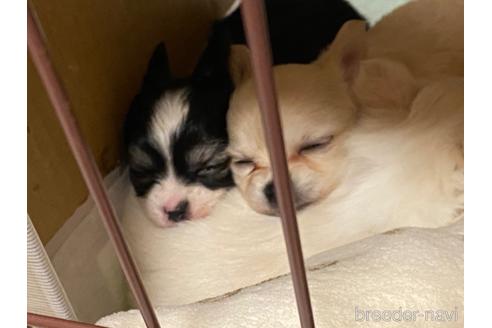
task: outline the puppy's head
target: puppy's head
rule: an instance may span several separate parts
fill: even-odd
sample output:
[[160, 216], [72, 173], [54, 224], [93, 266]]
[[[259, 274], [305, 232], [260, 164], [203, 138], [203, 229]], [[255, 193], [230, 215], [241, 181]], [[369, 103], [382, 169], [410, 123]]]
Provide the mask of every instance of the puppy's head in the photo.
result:
[[[366, 54], [365, 37], [365, 23], [357, 21], [350, 21], [343, 26], [330, 48], [313, 63], [308, 65], [284, 65], [275, 67], [274, 72], [288, 165], [296, 208], [300, 209], [327, 196], [337, 185], [344, 173], [344, 160], [346, 156], [345, 139], [358, 120], [361, 105], [354, 94], [354, 90], [365, 90], [364, 85], [360, 85], [358, 77], [362, 75], [365, 82], [375, 82], [365, 74], [360, 74], [362, 60]], [[277, 205], [272, 180], [272, 172], [262, 127], [260, 112], [256, 98], [254, 81], [247, 76], [238, 86], [232, 97], [228, 118], [228, 126], [230, 141], [228, 151], [232, 158], [231, 164], [234, 181], [251, 207], [259, 212], [267, 214], [277, 214]], [[369, 70], [364, 72], [380, 71], [373, 66], [379, 63], [368, 63]], [[377, 102], [373, 98], [367, 97], [370, 101]]]
[[227, 188], [233, 185], [229, 164], [229, 158], [225, 151], [228, 142], [225, 117], [232, 86], [232, 82], [227, 69], [228, 63], [228, 47], [217, 40], [209, 44], [191, 77], [184, 79], [173, 78], [170, 72], [165, 46], [161, 44], [156, 48], [149, 64], [140, 92], [135, 98], [127, 115], [124, 128], [125, 147], [130, 179], [136, 193], [148, 217], [156, 224], [163, 227], [182, 220], [198, 218], [206, 216]]

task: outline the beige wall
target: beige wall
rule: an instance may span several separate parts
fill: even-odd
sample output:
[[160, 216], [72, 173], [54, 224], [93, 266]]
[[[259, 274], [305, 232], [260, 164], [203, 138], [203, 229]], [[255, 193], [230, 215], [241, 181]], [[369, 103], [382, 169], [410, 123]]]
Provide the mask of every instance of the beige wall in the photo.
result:
[[[227, 4], [227, 0], [220, 1], [219, 5], [211, 0], [149, 0], [145, 1], [125, 0], [109, 0], [99, 1], [31, 0], [31, 6], [41, 25], [46, 37], [48, 47], [56, 69], [64, 83], [83, 134], [91, 147], [100, 169], [105, 175], [118, 163], [120, 144], [120, 127], [130, 101], [137, 90], [153, 47], [161, 40], [165, 40], [174, 73], [179, 76], [188, 73], [204, 45], [210, 22]], [[34, 68], [29, 59], [28, 69], [28, 212], [43, 242], [47, 242], [73, 212], [87, 198], [87, 192]]]

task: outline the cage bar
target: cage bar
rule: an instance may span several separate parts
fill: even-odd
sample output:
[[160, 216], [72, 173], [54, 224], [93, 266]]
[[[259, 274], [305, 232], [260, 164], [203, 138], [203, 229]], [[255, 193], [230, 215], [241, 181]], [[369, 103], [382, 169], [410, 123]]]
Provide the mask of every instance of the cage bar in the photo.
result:
[[28, 312], [27, 315], [27, 324], [37, 327], [44, 328], [104, 328], [104, 327], [96, 325], [85, 323], [69, 320], [54, 317], [50, 316], [41, 315]]
[[295, 210], [293, 203], [288, 169], [286, 159], [280, 116], [278, 110], [277, 100], [273, 77], [271, 51], [269, 43], [268, 30], [263, 0], [243, 0], [241, 6], [243, 21], [247, 42], [251, 52], [251, 59], [256, 87], [256, 92], [261, 113], [264, 134], [268, 148], [273, 174], [276, 196], [282, 223], [297, 304], [301, 327], [306, 328], [314, 327], [314, 321], [305, 270]]
[[95, 202], [111, 241], [115, 249], [120, 265], [129, 284], [131, 291], [137, 302], [147, 327], [156, 328], [160, 327], [156, 316], [139, 275], [124, 238], [114, 210], [110, 202], [99, 171], [91, 152], [83, 138], [71, 109], [68, 97], [56, 73], [49, 56], [39, 28], [28, 6], [27, 30], [28, 48], [33, 62], [38, 72], [66, 138], [90, 193]]

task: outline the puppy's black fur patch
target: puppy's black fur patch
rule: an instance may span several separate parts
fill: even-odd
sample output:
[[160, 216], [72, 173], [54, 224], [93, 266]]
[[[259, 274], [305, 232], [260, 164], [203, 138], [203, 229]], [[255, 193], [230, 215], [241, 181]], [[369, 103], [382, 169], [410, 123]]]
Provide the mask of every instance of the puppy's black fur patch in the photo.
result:
[[[293, 63], [309, 63], [316, 59], [322, 50], [326, 48], [333, 40], [341, 27], [347, 20], [366, 20], [353, 7], [344, 0], [267, 0], [265, 1], [273, 60], [274, 65]], [[237, 10], [218, 24], [230, 32], [231, 44], [246, 44], [240, 11]]]
[[[208, 44], [188, 83], [188, 92], [187, 99], [189, 106], [188, 116], [179, 134], [174, 134], [172, 146], [174, 168], [178, 176], [186, 183], [199, 183], [210, 189], [225, 188], [233, 185], [232, 175], [228, 167], [229, 161], [225, 153], [228, 140], [226, 125], [226, 114], [229, 103], [229, 99], [233, 90], [233, 83], [229, 71], [230, 40], [225, 29], [219, 29], [215, 27]], [[187, 161], [186, 157], [192, 150], [205, 146], [210, 154], [200, 162]]]

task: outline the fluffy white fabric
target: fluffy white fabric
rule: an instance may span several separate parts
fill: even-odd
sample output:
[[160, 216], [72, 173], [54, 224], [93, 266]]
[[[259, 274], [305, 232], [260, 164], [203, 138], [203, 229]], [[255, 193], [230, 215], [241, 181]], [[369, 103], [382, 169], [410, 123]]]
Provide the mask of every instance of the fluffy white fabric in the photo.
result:
[[[377, 235], [349, 245], [321, 253], [308, 261], [308, 277], [317, 327], [379, 327], [383, 324], [387, 327], [463, 327], [463, 220], [451, 226], [437, 229], [410, 228], [400, 229]], [[286, 275], [257, 285], [239, 290], [226, 296], [180, 307], [158, 307], [157, 312], [160, 322], [167, 327], [299, 327], [290, 275]], [[98, 324], [114, 328], [136, 328], [145, 326], [138, 311], [132, 310], [111, 315], [99, 320]], [[378, 310], [381, 315], [386, 313], [389, 322], [378, 319]]]

